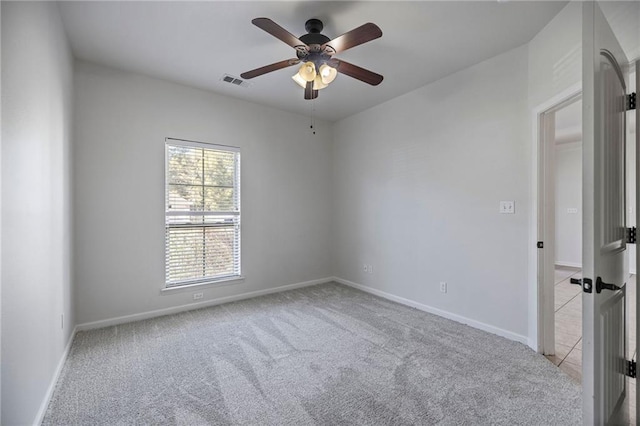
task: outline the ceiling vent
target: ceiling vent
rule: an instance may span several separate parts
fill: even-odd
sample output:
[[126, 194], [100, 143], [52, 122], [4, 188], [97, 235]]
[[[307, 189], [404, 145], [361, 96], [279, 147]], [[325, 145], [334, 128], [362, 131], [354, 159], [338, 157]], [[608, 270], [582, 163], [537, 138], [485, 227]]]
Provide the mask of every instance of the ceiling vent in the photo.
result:
[[228, 74], [224, 74], [221, 79], [224, 82], [238, 86], [246, 88], [250, 86], [250, 83], [242, 79]]

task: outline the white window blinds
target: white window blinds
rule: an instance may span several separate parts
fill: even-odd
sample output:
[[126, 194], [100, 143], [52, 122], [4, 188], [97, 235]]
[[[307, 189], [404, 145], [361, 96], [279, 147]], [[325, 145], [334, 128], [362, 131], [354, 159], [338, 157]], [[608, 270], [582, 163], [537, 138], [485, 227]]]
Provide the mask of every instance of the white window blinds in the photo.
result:
[[240, 154], [238, 148], [172, 139], [166, 139], [166, 206], [165, 210], [166, 254], [166, 287], [172, 287], [208, 282], [240, 276]]

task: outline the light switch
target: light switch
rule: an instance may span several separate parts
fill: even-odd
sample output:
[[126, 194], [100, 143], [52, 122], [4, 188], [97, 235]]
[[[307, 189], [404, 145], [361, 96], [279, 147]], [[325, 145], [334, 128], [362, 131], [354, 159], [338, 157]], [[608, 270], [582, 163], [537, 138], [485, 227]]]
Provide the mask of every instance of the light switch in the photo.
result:
[[500, 204], [500, 213], [503, 214], [514, 214], [515, 212], [515, 202], [513, 201], [501, 201]]

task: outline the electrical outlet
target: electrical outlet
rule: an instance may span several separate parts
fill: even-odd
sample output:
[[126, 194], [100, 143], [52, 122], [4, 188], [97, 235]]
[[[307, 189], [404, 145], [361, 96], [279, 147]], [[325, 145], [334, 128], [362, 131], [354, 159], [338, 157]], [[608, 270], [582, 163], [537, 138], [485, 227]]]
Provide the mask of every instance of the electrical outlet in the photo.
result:
[[445, 293], [447, 293], [447, 283], [445, 282], [440, 282], [440, 292]]
[[368, 265], [367, 271], [370, 275], [372, 272], [372, 265]]
[[193, 300], [195, 300], [202, 299], [203, 297], [203, 293], [201, 292], [197, 293], [194, 293], [193, 296]]

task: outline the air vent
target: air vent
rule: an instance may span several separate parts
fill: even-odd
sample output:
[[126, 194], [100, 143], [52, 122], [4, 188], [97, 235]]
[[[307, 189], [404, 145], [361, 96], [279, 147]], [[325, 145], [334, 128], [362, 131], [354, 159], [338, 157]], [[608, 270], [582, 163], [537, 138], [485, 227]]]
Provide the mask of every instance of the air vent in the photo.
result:
[[234, 76], [228, 74], [224, 74], [222, 77], [221, 81], [228, 83], [238, 86], [246, 88], [250, 86], [250, 85], [251, 84], [244, 80]]

